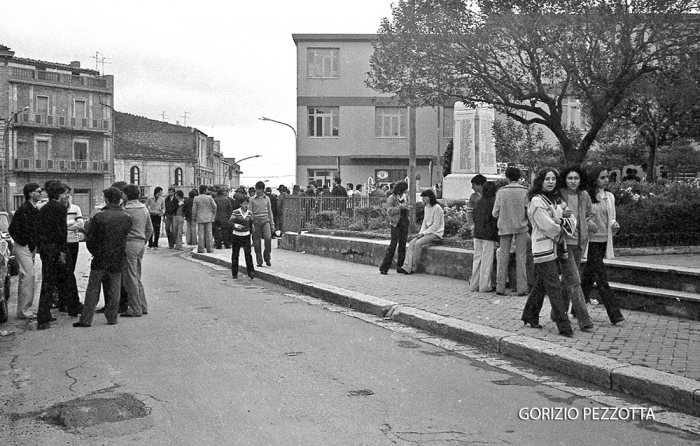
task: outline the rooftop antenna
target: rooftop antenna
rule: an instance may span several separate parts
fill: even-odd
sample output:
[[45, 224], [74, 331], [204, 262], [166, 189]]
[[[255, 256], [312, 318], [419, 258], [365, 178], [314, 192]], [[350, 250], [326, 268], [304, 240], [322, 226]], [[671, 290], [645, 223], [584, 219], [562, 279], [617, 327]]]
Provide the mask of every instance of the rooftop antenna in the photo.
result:
[[162, 120], [165, 121], [166, 121], [166, 116], [164, 110], [161, 114]]
[[102, 66], [102, 70], [101, 74], [104, 75], [105, 73], [105, 64], [109, 64], [112, 62], [104, 62], [107, 60], [112, 59], [106, 57], [101, 53], [96, 51], [95, 56], [91, 56], [91, 58], [95, 59], [96, 63], [96, 71], [100, 72], [99, 71], [99, 65], [101, 62]]
[[186, 126], [188, 116], [189, 112], [185, 111], [183, 116], [180, 117], [184, 119], [184, 121], [183, 125]]

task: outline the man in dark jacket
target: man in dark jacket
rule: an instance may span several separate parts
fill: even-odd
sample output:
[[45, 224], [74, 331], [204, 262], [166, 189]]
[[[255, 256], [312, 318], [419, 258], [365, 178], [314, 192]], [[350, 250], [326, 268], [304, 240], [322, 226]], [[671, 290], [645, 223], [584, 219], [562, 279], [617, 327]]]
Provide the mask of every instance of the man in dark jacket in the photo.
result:
[[179, 203], [175, 195], [176, 190], [173, 186], [168, 189], [168, 196], [164, 199], [165, 207], [165, 228], [169, 246], [170, 249], [174, 249], [175, 245], [175, 235], [173, 232], [173, 221], [179, 205]]
[[117, 188], [111, 187], [103, 191], [106, 207], [92, 218], [86, 237], [86, 245], [89, 251], [93, 255], [90, 274], [86, 291], [83, 311], [79, 322], [74, 323], [73, 327], [90, 327], [99, 298], [101, 285], [105, 276], [109, 277], [109, 286], [105, 293], [105, 314], [108, 324], [113, 325], [117, 323], [119, 300], [123, 272], [127, 267], [126, 245], [127, 237], [132, 226], [132, 218], [119, 205], [123, 193]]
[[35, 273], [34, 264], [38, 238], [36, 225], [39, 212], [36, 205], [41, 198], [42, 188], [36, 183], [27, 183], [23, 190], [25, 201], [15, 213], [9, 228], [9, 232], [14, 242], [14, 254], [19, 264], [18, 292], [17, 319], [36, 319], [36, 315], [31, 311], [35, 290]]
[[70, 291], [76, 287], [74, 274], [70, 273], [72, 260], [67, 241], [67, 207], [58, 200], [65, 199], [66, 189], [62, 183], [56, 180], [50, 180], [45, 183], [45, 187], [49, 200], [39, 211], [37, 219], [37, 227], [42, 265], [42, 282], [37, 319], [38, 324], [37, 328], [41, 330], [50, 328], [50, 322], [53, 318], [50, 311], [53, 299], [54, 290], [58, 291], [60, 301], [66, 302], [69, 315], [74, 317], [81, 313], [82, 307], [77, 294]]
[[225, 194], [225, 190], [221, 188], [217, 190], [214, 201], [217, 205], [215, 219], [213, 223], [214, 247], [217, 249], [222, 249], [222, 243], [226, 250], [231, 248], [231, 232], [229, 222], [233, 209], [231, 201]]

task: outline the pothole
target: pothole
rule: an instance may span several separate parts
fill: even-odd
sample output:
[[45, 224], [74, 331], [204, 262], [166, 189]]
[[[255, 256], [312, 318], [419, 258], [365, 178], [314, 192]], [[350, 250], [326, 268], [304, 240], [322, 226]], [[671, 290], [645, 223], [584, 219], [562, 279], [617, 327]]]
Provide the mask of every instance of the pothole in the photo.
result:
[[150, 408], [131, 394], [125, 393], [116, 395], [111, 394], [79, 398], [54, 405], [41, 413], [37, 418], [40, 420], [64, 429], [72, 429], [80, 427], [88, 427], [103, 423], [113, 423], [136, 418], [143, 418], [150, 414]]

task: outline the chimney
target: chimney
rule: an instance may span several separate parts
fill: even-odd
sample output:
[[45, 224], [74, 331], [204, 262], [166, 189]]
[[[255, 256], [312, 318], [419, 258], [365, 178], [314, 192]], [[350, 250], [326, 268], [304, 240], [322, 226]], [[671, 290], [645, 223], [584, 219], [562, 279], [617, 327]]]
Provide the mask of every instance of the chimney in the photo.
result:
[[71, 67], [76, 69], [80, 69], [80, 65], [81, 65], [80, 61], [71, 61], [70, 64]]

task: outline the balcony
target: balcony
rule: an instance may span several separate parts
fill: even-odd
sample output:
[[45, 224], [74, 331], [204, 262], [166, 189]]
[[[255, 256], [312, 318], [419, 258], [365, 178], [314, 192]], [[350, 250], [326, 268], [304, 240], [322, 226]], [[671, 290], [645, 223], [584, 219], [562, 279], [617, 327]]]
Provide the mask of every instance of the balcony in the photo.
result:
[[92, 89], [109, 90], [110, 88], [105, 78], [96, 77], [80, 76], [64, 73], [50, 72], [16, 67], [12, 67], [10, 78], [13, 79], [31, 81], [37, 81], [49, 83], [60, 84], [72, 87], [78, 86]]
[[99, 174], [110, 173], [111, 169], [111, 163], [107, 160], [89, 160], [57, 159], [14, 158], [14, 171], [37, 172], [54, 172], [58, 173], [62, 172], [71, 173], [88, 173]]
[[13, 127], [28, 127], [45, 129], [49, 128], [69, 130], [76, 130], [101, 133], [109, 133], [111, 130], [111, 121], [100, 119], [75, 118], [63, 116], [56, 116], [44, 114], [37, 114], [23, 113], [14, 117]]

